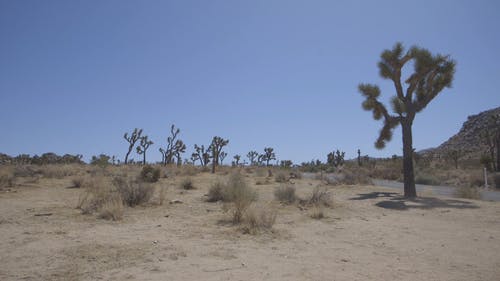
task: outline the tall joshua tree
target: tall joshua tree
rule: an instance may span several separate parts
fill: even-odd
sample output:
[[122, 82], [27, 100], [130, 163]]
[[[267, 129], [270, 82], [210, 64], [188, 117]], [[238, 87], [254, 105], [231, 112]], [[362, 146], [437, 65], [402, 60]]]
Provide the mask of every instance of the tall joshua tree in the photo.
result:
[[276, 160], [276, 155], [275, 157], [274, 149], [269, 147], [270, 148], [264, 148], [264, 154], [260, 155], [262, 156], [261, 160], [266, 162], [266, 166], [269, 166], [269, 162], [272, 160]]
[[124, 138], [129, 144], [128, 152], [126, 154], [124, 162], [126, 165], [128, 162], [128, 158], [135, 145], [140, 138], [141, 138], [142, 130], [142, 129], [135, 128], [131, 135], [129, 136], [127, 132], [124, 134]]
[[138, 154], [142, 154], [143, 156], [143, 165], [147, 164], [146, 163], [146, 152], [150, 145], [154, 144], [153, 143], [152, 141], [148, 140], [148, 136], [142, 136], [140, 139], [140, 143], [137, 147], [136, 149]]
[[180, 132], [180, 128], [176, 128], [173, 123], [170, 130], [172, 135], [167, 138], [167, 149], [159, 148], [159, 150], [162, 155], [162, 161], [163, 165], [172, 164], [176, 159], [178, 166], [180, 163], [181, 154], [185, 152], [186, 146], [183, 141], [176, 138]]
[[249, 153], [248, 151], [247, 158], [249, 159], [251, 167], [252, 165], [253, 167], [256, 163], [256, 160], [259, 155], [257, 151], [250, 151]]
[[[386, 106], [378, 100], [381, 93], [379, 86], [372, 84], [359, 84], [358, 89], [365, 99], [362, 105], [365, 110], [372, 111], [374, 120], [383, 119], [384, 123], [379, 136], [375, 144], [376, 148], [381, 149], [385, 147], [386, 142], [391, 141], [393, 130], [400, 124], [402, 128], [404, 184], [404, 196], [411, 198], [416, 197], [413, 161], [412, 130], [412, 126], [416, 113], [420, 112], [445, 88], [451, 87], [455, 69], [455, 62], [448, 56], [431, 54], [428, 50], [413, 46], [407, 52], [401, 43], [396, 43], [392, 49], [383, 51], [378, 65], [379, 73], [382, 78], [391, 80], [394, 84], [396, 95], [392, 97], [391, 102], [393, 114], [389, 113]], [[405, 91], [401, 81], [402, 69], [407, 64], [413, 64], [413, 72], [404, 82], [407, 86]]]
[[217, 136], [213, 137], [212, 142], [209, 149], [211, 151], [212, 155], [212, 173], [215, 173], [216, 166], [219, 164], [219, 158], [222, 151], [222, 148], [228, 144], [229, 140], [225, 140], [220, 137]]
[[194, 164], [198, 159], [200, 162], [201, 166], [205, 166], [204, 167], [208, 165], [210, 161], [210, 158], [209, 149], [205, 149], [204, 145], [198, 146], [196, 143], [194, 146], [195, 151], [196, 152], [192, 153], [191, 159], [193, 162]]

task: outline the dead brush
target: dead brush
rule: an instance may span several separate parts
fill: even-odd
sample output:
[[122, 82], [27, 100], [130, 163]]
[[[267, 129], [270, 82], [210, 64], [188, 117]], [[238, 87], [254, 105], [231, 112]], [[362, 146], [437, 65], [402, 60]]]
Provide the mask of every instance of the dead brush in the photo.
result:
[[275, 223], [277, 215], [277, 211], [273, 208], [268, 205], [253, 205], [245, 212], [244, 221], [243, 232], [246, 233], [255, 235], [262, 231], [267, 231], [271, 229]]
[[113, 192], [113, 196], [107, 201], [103, 204], [99, 210], [99, 212], [98, 217], [103, 219], [117, 221], [117, 220], [121, 220], [123, 218], [124, 210], [123, 202], [121, 198], [118, 194], [114, 193]]
[[113, 184], [116, 190], [120, 195], [125, 205], [132, 207], [145, 203], [149, 202], [152, 197], [154, 193], [154, 186], [149, 183], [139, 182], [131, 178], [123, 177], [115, 177], [113, 180]]
[[275, 174], [275, 181], [279, 183], [284, 183], [288, 181], [288, 177], [287, 177], [286, 173], [280, 171]]
[[329, 207], [333, 206], [333, 202], [331, 192], [330, 192], [325, 188], [315, 187], [312, 191], [310, 197], [305, 200], [302, 202], [309, 205], [322, 206]]
[[195, 189], [195, 187], [192, 179], [190, 178], [186, 178], [182, 180], [180, 184], [180, 188], [186, 190], [191, 190]]
[[244, 178], [241, 174], [237, 173], [232, 173], [229, 178], [225, 190], [223, 194], [225, 199], [228, 203], [224, 204], [223, 207], [224, 211], [230, 211], [232, 214], [232, 221], [234, 224], [238, 224], [242, 222], [243, 217], [246, 211], [253, 201], [257, 200], [257, 193], [245, 182]]
[[275, 199], [283, 203], [289, 204], [293, 204], [296, 200], [297, 198], [295, 192], [296, 190], [294, 186], [290, 184], [286, 184], [288, 185], [282, 185], [276, 188], [274, 192], [274, 195]]
[[6, 170], [4, 169], [0, 171], [0, 188], [13, 187], [14, 185], [15, 178], [13, 174], [10, 170]]
[[117, 194], [115, 190], [109, 181], [102, 177], [98, 177], [90, 180], [88, 185], [82, 192], [79, 197], [77, 205], [77, 209], [81, 210], [83, 214], [91, 214], [99, 210], [109, 201], [114, 200]]
[[224, 195], [226, 187], [226, 185], [221, 181], [215, 181], [211, 186], [207, 195], [207, 202], [211, 202], [224, 201]]

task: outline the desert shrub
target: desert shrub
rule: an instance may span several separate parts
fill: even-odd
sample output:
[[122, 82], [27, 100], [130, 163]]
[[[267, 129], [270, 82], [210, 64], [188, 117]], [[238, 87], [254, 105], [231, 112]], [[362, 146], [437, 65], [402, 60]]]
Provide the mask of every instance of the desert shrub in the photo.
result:
[[320, 205], [329, 207], [333, 205], [332, 196], [331, 198], [331, 193], [327, 190], [325, 188], [315, 187], [311, 193], [311, 194], [307, 200], [306, 203], [319, 206]]
[[192, 165], [183, 165], [181, 169], [181, 174], [187, 176], [194, 176], [199, 173], [198, 168]]
[[258, 177], [264, 177], [268, 175], [268, 173], [265, 168], [263, 168], [259, 167], [255, 169], [255, 175]]
[[50, 178], [61, 179], [65, 177], [77, 175], [80, 170], [77, 166], [71, 165], [62, 165], [54, 164], [52, 165], [45, 165], [40, 168], [42, 175], [46, 178]]
[[402, 178], [402, 174], [401, 167], [376, 167], [371, 171], [370, 176], [373, 178], [379, 179], [392, 180], [396, 181], [401, 179]]
[[71, 180], [72, 184], [72, 187], [77, 188], [82, 188], [80, 187], [84, 186], [85, 182], [85, 178], [83, 177], [75, 177]]
[[288, 181], [287, 175], [283, 172], [279, 172], [275, 174], [275, 181], [279, 183], [283, 183]]
[[278, 187], [274, 190], [274, 195], [276, 199], [277, 200], [284, 203], [291, 204], [295, 202], [296, 201], [296, 197], [295, 193], [296, 189], [293, 185], [282, 185]]
[[0, 188], [11, 187], [14, 185], [14, 177], [12, 174], [5, 171], [2, 171], [0, 174]]
[[429, 185], [439, 185], [440, 183], [440, 181], [433, 176], [432, 175], [424, 174], [420, 174], [415, 177], [415, 182], [416, 184]]
[[192, 179], [190, 178], [185, 178], [181, 181], [180, 186], [181, 188], [185, 190], [190, 190], [195, 189], [195, 187]]
[[226, 187], [224, 183], [220, 181], [217, 181], [213, 183], [209, 189], [207, 201], [210, 202], [224, 201], [224, 194]]
[[301, 172], [298, 170], [292, 170], [290, 173], [290, 178], [298, 179], [302, 179], [302, 172]]
[[159, 168], [154, 168], [154, 167], [150, 165], [147, 165], [143, 167], [140, 174], [140, 179], [145, 182], [151, 183], [156, 182], [159, 180], [161, 172]]
[[324, 213], [324, 209], [322, 205], [314, 205], [311, 209], [309, 214], [311, 218], [316, 219], [321, 219], [325, 217]]
[[342, 184], [349, 185], [355, 185], [359, 184], [363, 185], [370, 184], [372, 183], [371, 179], [368, 174], [368, 172], [364, 169], [355, 169], [353, 170], [344, 170], [342, 173], [342, 177], [341, 177], [339, 182]]
[[36, 166], [28, 165], [15, 165], [13, 169], [13, 173], [14, 177], [37, 177], [41, 175], [42, 173], [40, 169], [35, 167]]
[[456, 189], [455, 194], [456, 197], [470, 199], [481, 199], [481, 195], [478, 187], [460, 187]]
[[91, 214], [101, 209], [107, 201], [115, 200], [112, 198], [116, 198], [117, 193], [113, 186], [102, 177], [97, 177], [90, 180], [87, 186], [80, 195], [78, 201], [77, 208], [81, 210], [83, 214]]
[[124, 210], [123, 202], [119, 195], [117, 193], [113, 193], [113, 194], [109, 199], [109, 200], [104, 203], [99, 210], [99, 212], [98, 217], [103, 219], [117, 221], [117, 220], [121, 220], [123, 218]]
[[113, 184], [120, 195], [125, 205], [132, 207], [148, 202], [152, 197], [154, 193], [154, 186], [148, 183], [138, 182], [133, 180], [129, 178], [121, 177], [115, 177], [113, 180]]
[[245, 213], [244, 220], [245, 224], [244, 231], [245, 233], [256, 234], [260, 231], [264, 230], [268, 230], [272, 228], [275, 223], [277, 215], [277, 211], [275, 209], [268, 206], [251, 206]]
[[257, 199], [257, 193], [245, 182], [244, 178], [241, 174], [237, 173], [230, 174], [223, 196], [226, 201], [230, 202], [230, 206], [228, 209], [232, 211], [233, 217], [233, 223], [240, 223], [242, 220], [245, 212], [252, 202]]
[[483, 171], [474, 171], [469, 174], [468, 181], [470, 186], [473, 187], [483, 187], [485, 184], [484, 180], [484, 176]]

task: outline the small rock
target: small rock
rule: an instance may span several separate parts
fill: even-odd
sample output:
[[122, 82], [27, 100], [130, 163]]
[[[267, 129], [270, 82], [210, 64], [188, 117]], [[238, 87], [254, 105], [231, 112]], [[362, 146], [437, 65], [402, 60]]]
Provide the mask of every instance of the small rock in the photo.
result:
[[184, 203], [182, 201], [178, 199], [173, 199], [175, 200], [171, 200], [170, 203], [171, 204], [179, 204]]

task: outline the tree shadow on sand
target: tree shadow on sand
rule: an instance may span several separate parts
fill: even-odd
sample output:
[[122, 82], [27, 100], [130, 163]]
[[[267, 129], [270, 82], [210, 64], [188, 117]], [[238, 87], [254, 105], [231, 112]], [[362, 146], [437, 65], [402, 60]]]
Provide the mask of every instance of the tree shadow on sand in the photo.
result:
[[358, 197], [351, 198], [348, 200], [363, 200], [381, 198], [388, 198], [387, 200], [381, 201], [376, 203], [375, 205], [382, 208], [396, 210], [422, 209], [425, 210], [439, 208], [471, 209], [480, 208], [472, 202], [452, 199], [441, 199], [430, 197], [419, 197], [411, 199], [403, 197], [399, 193], [391, 192], [370, 192], [372, 193], [358, 194]]

